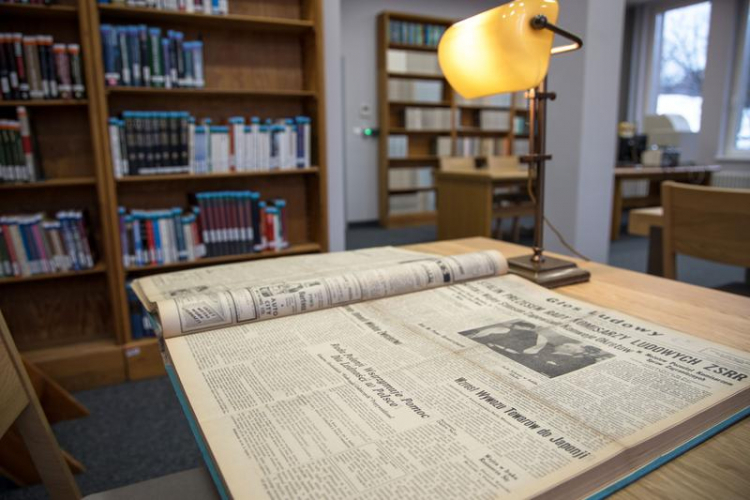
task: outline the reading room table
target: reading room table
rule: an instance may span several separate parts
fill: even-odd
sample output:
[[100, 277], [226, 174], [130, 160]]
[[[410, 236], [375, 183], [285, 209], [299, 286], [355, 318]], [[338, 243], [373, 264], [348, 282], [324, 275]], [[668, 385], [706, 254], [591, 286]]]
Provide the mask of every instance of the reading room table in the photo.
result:
[[[556, 292], [597, 305], [618, 310], [692, 335], [750, 352], [750, 298], [740, 296], [596, 263], [570, 259], [591, 272], [591, 282], [556, 288]], [[750, 499], [750, 419], [744, 419], [611, 496], [617, 500], [669, 499]], [[530, 248], [486, 238], [469, 238], [407, 246], [407, 249], [444, 255], [491, 249], [499, 249], [507, 258], [530, 254]]]

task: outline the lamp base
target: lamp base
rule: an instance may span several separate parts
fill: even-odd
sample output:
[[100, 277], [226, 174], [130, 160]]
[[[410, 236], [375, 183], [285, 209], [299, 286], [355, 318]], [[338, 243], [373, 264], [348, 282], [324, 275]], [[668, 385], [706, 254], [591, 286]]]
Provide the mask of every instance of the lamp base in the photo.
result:
[[589, 281], [591, 274], [587, 271], [578, 267], [575, 263], [553, 257], [545, 256], [545, 260], [541, 263], [535, 263], [531, 261], [531, 255], [526, 256], [521, 256], [508, 259], [509, 267], [510, 272], [525, 278], [539, 285], [549, 288], [554, 288]]

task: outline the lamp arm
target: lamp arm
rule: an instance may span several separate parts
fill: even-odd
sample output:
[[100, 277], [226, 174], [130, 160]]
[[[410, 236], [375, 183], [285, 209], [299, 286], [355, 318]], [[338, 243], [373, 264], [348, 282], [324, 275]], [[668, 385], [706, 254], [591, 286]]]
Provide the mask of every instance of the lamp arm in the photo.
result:
[[554, 47], [551, 50], [552, 55], [557, 54], [574, 51], [582, 48], [583, 42], [581, 38], [576, 35], [565, 30], [549, 22], [546, 16], [542, 15], [537, 15], [531, 19], [530, 25], [535, 29], [547, 29], [573, 42], [571, 44]]

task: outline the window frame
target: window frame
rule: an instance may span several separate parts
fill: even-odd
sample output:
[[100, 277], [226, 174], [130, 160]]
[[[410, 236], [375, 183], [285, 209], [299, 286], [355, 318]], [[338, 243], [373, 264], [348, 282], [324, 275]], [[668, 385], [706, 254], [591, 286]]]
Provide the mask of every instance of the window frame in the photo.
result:
[[750, 160], [750, 150], [736, 149], [736, 132], [741, 115], [742, 105], [745, 104], [743, 94], [747, 94], [747, 87], [750, 83], [750, 0], [745, 0], [742, 4], [740, 10], [740, 20], [736, 37], [738, 44], [742, 44], [741, 50], [738, 50], [732, 65], [731, 85], [725, 116], [723, 146], [723, 158], [731, 160]]
[[[660, 58], [662, 50], [661, 30], [663, 19], [663, 14], [667, 11], [710, 1], [711, 5], [711, 16], [713, 16], [713, 0], [665, 0], [647, 5], [646, 14], [647, 29], [648, 35], [645, 43], [641, 48], [641, 54], [645, 55], [646, 64], [643, 84], [643, 98], [640, 108], [639, 122], [642, 123], [645, 116], [656, 113], [656, 106], [659, 93]], [[710, 45], [710, 31], [711, 17], [709, 17], [709, 43]], [[703, 123], [695, 133], [700, 135]], [[707, 45], [707, 53], [709, 48]]]

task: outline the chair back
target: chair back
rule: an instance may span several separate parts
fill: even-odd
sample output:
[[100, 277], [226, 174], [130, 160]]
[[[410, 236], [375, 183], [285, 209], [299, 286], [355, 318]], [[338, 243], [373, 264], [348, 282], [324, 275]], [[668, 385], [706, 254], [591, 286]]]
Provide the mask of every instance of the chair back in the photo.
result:
[[487, 158], [487, 164], [489, 172], [519, 172], [523, 170], [519, 160], [518, 156], [491, 156]]
[[80, 499], [80, 493], [41, 407], [4, 319], [0, 311], [0, 437], [4, 435], [13, 423], [25, 444], [51, 498], [56, 499]]
[[439, 163], [440, 171], [449, 172], [458, 172], [475, 171], [476, 169], [475, 157], [440, 157]]
[[663, 261], [665, 277], [676, 279], [676, 267], [675, 260], [678, 253], [709, 260], [749, 268], [750, 266], [750, 189], [732, 189], [697, 186], [668, 181], [661, 184], [661, 198], [664, 211], [663, 230]]

